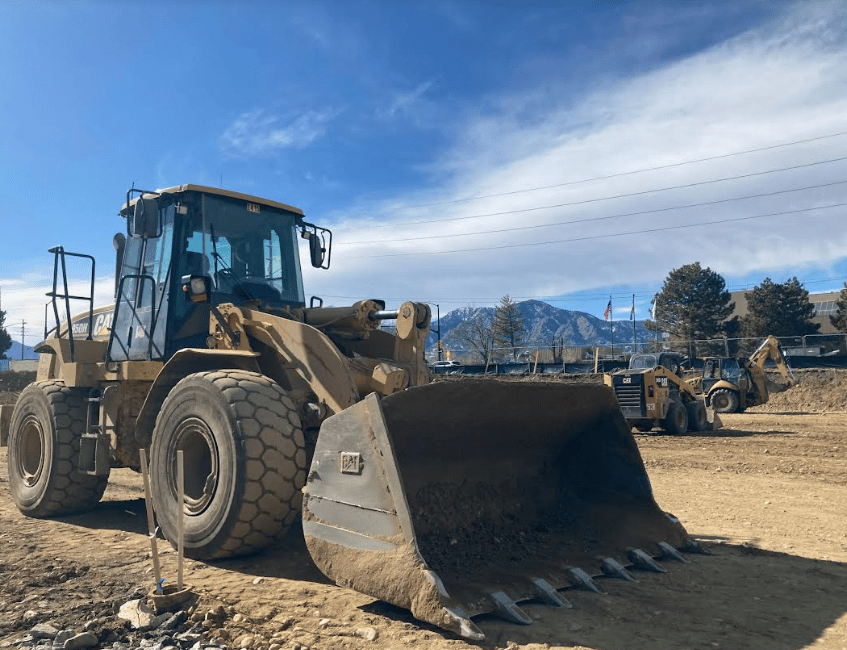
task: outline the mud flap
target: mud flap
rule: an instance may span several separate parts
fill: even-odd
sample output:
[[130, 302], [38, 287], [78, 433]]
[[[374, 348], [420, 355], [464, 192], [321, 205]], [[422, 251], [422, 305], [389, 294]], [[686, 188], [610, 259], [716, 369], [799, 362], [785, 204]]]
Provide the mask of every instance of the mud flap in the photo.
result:
[[318, 567], [334, 582], [410, 610], [415, 617], [474, 640], [484, 637], [471, 618], [490, 611], [519, 622], [526, 622], [512, 602], [550, 598], [537, 585], [548, 584], [555, 590], [577, 584], [576, 575], [603, 576], [602, 559], [609, 558], [631, 567], [631, 549], [646, 549], [652, 556], [664, 556], [660, 541], [682, 549], [689, 542], [684, 527], [657, 507], [638, 449], [611, 390], [602, 385], [474, 380], [459, 382], [439, 382], [378, 399], [375, 394], [323, 423], [304, 492], [303, 525], [307, 546]]

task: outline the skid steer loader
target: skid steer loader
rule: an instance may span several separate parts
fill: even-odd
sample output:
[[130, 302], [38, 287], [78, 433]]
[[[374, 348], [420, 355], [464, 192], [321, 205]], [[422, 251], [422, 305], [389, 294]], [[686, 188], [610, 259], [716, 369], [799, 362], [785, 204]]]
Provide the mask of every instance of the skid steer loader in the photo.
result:
[[628, 423], [639, 431], [645, 432], [657, 427], [667, 433], [677, 435], [692, 432], [709, 431], [720, 427], [720, 420], [716, 418], [714, 411], [706, 405], [705, 396], [697, 391], [694, 385], [685, 378], [682, 368], [684, 357], [680, 353], [663, 352], [656, 354], [638, 354], [631, 357], [628, 368], [604, 374], [604, 383], [614, 391], [622, 412]]
[[[561, 590], [572, 586], [599, 590], [594, 578], [605, 574], [629, 579], [628, 566], [663, 571], [656, 558], [687, 559], [678, 551], [697, 548], [678, 520], [657, 507], [638, 449], [611, 392], [606, 386], [482, 381], [431, 383], [423, 352], [431, 315], [425, 303], [405, 302], [392, 311], [380, 300], [363, 300], [347, 307], [324, 307], [317, 297], [306, 303], [298, 257], [298, 235], [314, 267], [330, 267], [332, 232], [306, 221], [301, 211], [288, 205], [220, 189], [185, 185], [156, 191], [131, 190], [120, 214], [127, 219], [127, 235], [115, 235], [117, 268], [114, 305], [94, 308], [94, 258], [55, 247], [51, 303], [57, 325], [37, 347], [40, 357], [37, 381], [21, 392], [10, 421], [8, 458], [11, 493], [20, 511], [34, 518], [92, 509], [102, 496], [112, 467], [140, 468], [140, 449], [149, 450], [154, 507], [164, 536], [174, 542], [178, 523], [176, 451], [185, 457], [185, 548], [188, 556], [207, 560], [255, 552], [277, 540], [300, 515], [306, 544], [318, 568], [337, 583], [410, 610], [416, 618], [474, 640], [485, 636], [471, 618], [491, 612], [523, 624], [531, 621], [517, 603], [534, 599], [564, 607]], [[91, 263], [91, 292], [70, 293], [67, 261]], [[72, 300], [88, 303], [88, 309], [72, 317]], [[390, 319], [393, 332], [380, 327]]]

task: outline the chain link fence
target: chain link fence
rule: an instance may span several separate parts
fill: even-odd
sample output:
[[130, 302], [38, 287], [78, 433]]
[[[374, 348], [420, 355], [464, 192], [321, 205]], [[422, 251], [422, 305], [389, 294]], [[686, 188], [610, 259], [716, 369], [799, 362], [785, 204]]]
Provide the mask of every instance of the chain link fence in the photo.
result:
[[[623, 366], [633, 354], [652, 353], [663, 351], [679, 352], [694, 360], [709, 357], [748, 357], [762, 344], [763, 337], [740, 337], [683, 341], [674, 341], [666, 338], [626, 343], [575, 346], [563, 345], [539, 346], [524, 346], [516, 350], [500, 348], [495, 349], [489, 367], [493, 369], [507, 368], [507, 372], [517, 372], [518, 367], [528, 368], [531, 373], [536, 365], [546, 368], [593, 365], [596, 356], [600, 366]], [[777, 337], [791, 365], [795, 367], [847, 367], [847, 334], [815, 334], [814, 335]], [[465, 365], [479, 365], [479, 360], [472, 351], [451, 349], [450, 357]], [[428, 358], [433, 361], [438, 360], [436, 349], [429, 351]]]

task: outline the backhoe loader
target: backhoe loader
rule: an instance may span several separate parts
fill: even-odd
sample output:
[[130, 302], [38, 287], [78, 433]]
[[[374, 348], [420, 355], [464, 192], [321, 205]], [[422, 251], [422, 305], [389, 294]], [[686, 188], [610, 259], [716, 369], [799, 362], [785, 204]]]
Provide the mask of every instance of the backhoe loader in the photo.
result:
[[[767, 403], [770, 393], [782, 392], [794, 385], [796, 381], [777, 338], [770, 334], [749, 358], [725, 358], [715, 357], [705, 359], [700, 387], [705, 396], [706, 402], [715, 412], [722, 413], [741, 412], [747, 408]], [[765, 364], [768, 359], [772, 359], [776, 367], [788, 384], [782, 385], [768, 380], [765, 371]]]
[[[37, 347], [40, 357], [37, 380], [21, 393], [10, 419], [8, 453], [10, 491], [20, 511], [37, 518], [93, 509], [103, 495], [112, 467], [141, 469], [140, 450], [148, 450], [154, 507], [163, 535], [175, 545], [179, 516], [184, 519], [185, 553], [194, 559], [210, 560], [256, 552], [278, 539], [300, 515], [307, 548], [319, 569], [338, 584], [410, 610], [415, 617], [469, 639], [485, 638], [473, 617], [489, 612], [519, 623], [532, 622], [518, 603], [537, 599], [556, 607], [567, 605], [561, 590], [576, 587], [598, 590], [597, 576], [631, 577], [628, 568], [664, 571], [657, 559], [687, 560], [679, 551], [698, 549], [679, 521], [657, 506], [635, 441], [609, 388], [592, 384], [517, 383], [482, 380], [431, 383], [424, 352], [431, 312], [425, 303], [408, 301], [389, 311], [382, 300], [366, 299], [349, 306], [330, 307], [314, 296], [307, 305], [301, 276], [298, 237], [313, 267], [330, 267], [332, 232], [308, 222], [299, 208], [214, 187], [183, 185], [155, 191], [130, 190], [121, 211], [127, 230], [114, 236], [117, 266], [114, 305], [94, 308], [94, 258], [55, 247], [51, 300], [56, 326]], [[91, 265], [91, 292], [70, 292], [67, 261], [73, 256]], [[185, 502], [177, 501], [177, 451], [185, 456]], [[72, 317], [70, 301], [87, 302], [87, 309]]]

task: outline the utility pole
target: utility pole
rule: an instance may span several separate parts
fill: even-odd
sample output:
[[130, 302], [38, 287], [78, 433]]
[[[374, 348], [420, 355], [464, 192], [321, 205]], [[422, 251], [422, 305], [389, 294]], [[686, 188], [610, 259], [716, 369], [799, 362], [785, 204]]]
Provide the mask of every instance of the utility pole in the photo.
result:
[[21, 360], [25, 359], [24, 358], [25, 333], [26, 320], [22, 320], [21, 323]]
[[440, 305], [436, 303], [435, 304], [437, 312], [437, 319], [438, 327], [436, 331], [437, 337], [437, 355], [438, 361], [443, 361], [443, 346], [441, 340], [440, 315]]

